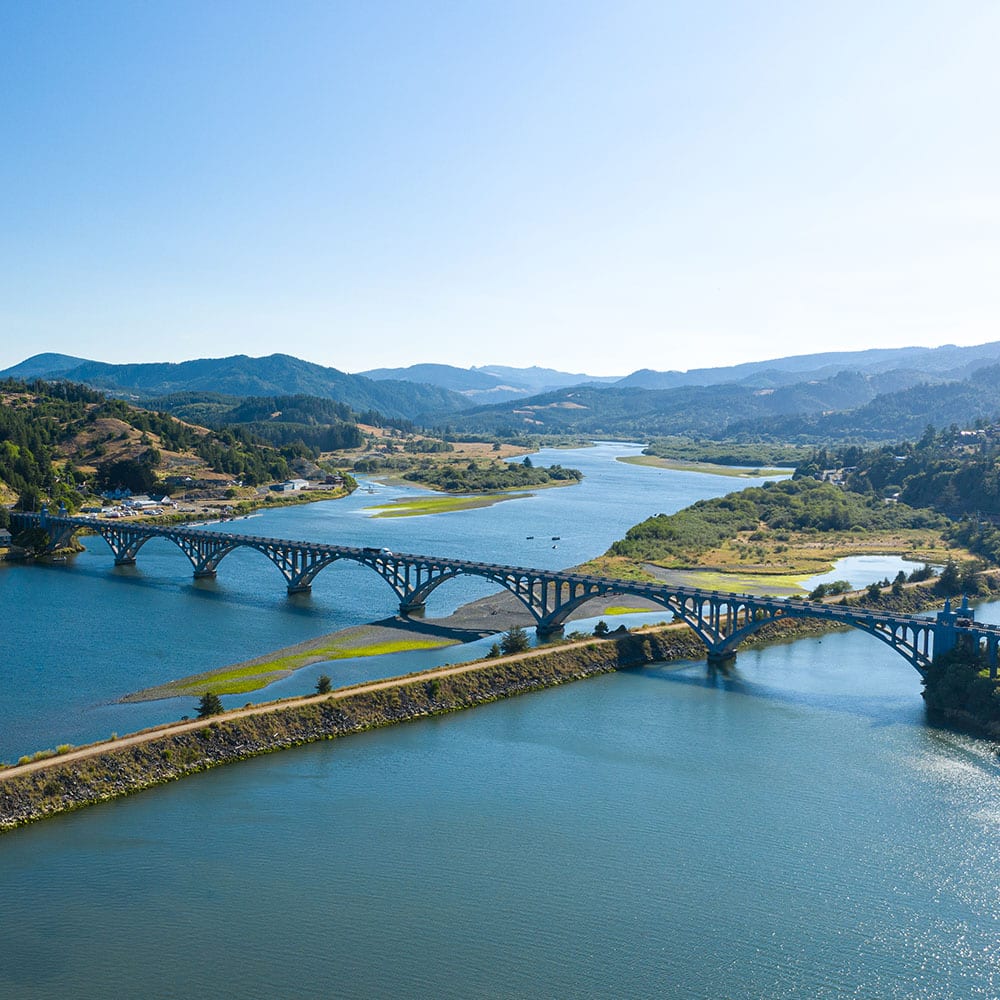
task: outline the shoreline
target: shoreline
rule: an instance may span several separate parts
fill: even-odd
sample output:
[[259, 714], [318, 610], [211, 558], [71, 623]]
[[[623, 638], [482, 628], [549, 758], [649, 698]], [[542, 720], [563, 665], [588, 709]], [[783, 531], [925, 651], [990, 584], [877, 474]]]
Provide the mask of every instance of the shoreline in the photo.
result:
[[[339, 688], [331, 692], [261, 703], [199, 719], [176, 722], [79, 748], [67, 746], [40, 753], [0, 772], [0, 832], [51, 816], [127, 795], [213, 767], [283, 749], [460, 710], [605, 673], [657, 663], [704, 661], [707, 651], [698, 636], [683, 623], [627, 631], [624, 626], [604, 638], [588, 637], [499, 658], [487, 658]], [[747, 639], [747, 646], [779, 643], [850, 627], [807, 619], [787, 619], [769, 624]], [[885, 595], [887, 605], [901, 603], [910, 611], [940, 603], [942, 598], [918, 584], [904, 595]], [[960, 723], [971, 723], [978, 736], [995, 740], [998, 735], [976, 721], [950, 711], [937, 717]]]
[[630, 633], [594, 638], [496, 659], [480, 660], [347, 687], [329, 693], [260, 704], [197, 720], [179, 722], [42, 757], [0, 771], [0, 833], [56, 815], [128, 795], [214, 767], [292, 747], [448, 713], [606, 673], [655, 662], [689, 659], [701, 643], [693, 633], [667, 628], [660, 632]]
[[[325, 634], [242, 661], [193, 674], [125, 694], [116, 699], [120, 703], [136, 703], [174, 698], [197, 698], [208, 692], [220, 695], [250, 694], [315, 663], [330, 662], [334, 674], [336, 661], [417, 649], [426, 650], [467, 643], [501, 633], [515, 626], [531, 629], [535, 619], [511, 593], [503, 591], [466, 603], [444, 618], [425, 620], [416, 617], [397, 615]], [[659, 604], [632, 596], [611, 595], [596, 598], [576, 610], [580, 619], [631, 613], [662, 613], [666, 622], [673, 620], [673, 612]], [[943, 600], [921, 585], [908, 584], [902, 602], [883, 592], [882, 605], [897, 604], [896, 611], [920, 611], [940, 605]], [[784, 625], [782, 635], [789, 631], [802, 635], [813, 634], [815, 621], [795, 618]], [[825, 599], [827, 604], [846, 599], [856, 603], [867, 595], [864, 589]], [[772, 626], [745, 639], [746, 646], [771, 641]], [[1000, 585], [988, 587], [990, 596], [1000, 591]], [[237, 686], [226, 686], [226, 678], [238, 680]], [[822, 630], [835, 630], [840, 626], [824, 624]], [[573, 619], [566, 623], [567, 633], [572, 634]], [[548, 648], [566, 644], [556, 639]], [[620, 606], [623, 599], [629, 602], [627, 607]]]
[[[335, 631], [272, 651], [250, 659], [177, 679], [125, 694], [116, 700], [120, 703], [135, 703], [173, 698], [196, 698], [208, 691], [221, 695], [247, 693], [265, 688], [271, 683], [317, 663], [416, 649], [433, 649], [462, 644], [499, 634], [515, 626], [529, 628], [534, 625], [534, 618], [512, 594], [501, 592], [462, 605], [446, 617], [424, 621], [418, 618], [398, 615]], [[592, 617], [596, 614], [637, 613], [662, 611], [667, 620], [673, 615], [667, 609], [647, 601], [648, 607], [638, 607], [641, 598], [628, 598], [637, 606], [618, 611], [622, 597], [594, 598], [593, 609], [583, 605], [584, 617]], [[252, 687], [232, 691], [219, 686], [219, 678], [236, 675], [270, 678]], [[295, 658], [294, 666], [274, 667], [270, 665]], [[258, 667], [256, 675], [247, 673]]]

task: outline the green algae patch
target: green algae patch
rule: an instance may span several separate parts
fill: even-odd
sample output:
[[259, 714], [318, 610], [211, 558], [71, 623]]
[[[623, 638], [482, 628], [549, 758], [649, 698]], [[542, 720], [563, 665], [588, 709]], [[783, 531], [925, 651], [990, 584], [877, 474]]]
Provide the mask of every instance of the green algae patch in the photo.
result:
[[605, 608], [602, 614], [610, 616], [637, 613], [646, 613], [658, 609], [646, 607], [632, 607], [612, 605]]
[[366, 629], [362, 627], [352, 634], [340, 637], [339, 641], [322, 644], [306, 644], [308, 648], [291, 648], [297, 651], [263, 657], [172, 681], [121, 697], [121, 702], [137, 702], [179, 697], [198, 697], [209, 691], [217, 695], [246, 693], [257, 690], [288, 676], [300, 668], [320, 662], [437, 648], [457, 644], [459, 640], [443, 638], [407, 638], [362, 644]]
[[661, 468], [676, 471], [685, 471], [739, 478], [789, 477], [792, 470], [785, 468], [742, 468], [711, 463], [667, 459], [649, 455], [617, 457], [617, 461], [628, 464]]
[[388, 504], [378, 505], [368, 509], [378, 511], [373, 517], [380, 518], [411, 517], [420, 516], [483, 508], [504, 501], [529, 497], [534, 494], [524, 492], [495, 494], [423, 497], [411, 497], [401, 498]]

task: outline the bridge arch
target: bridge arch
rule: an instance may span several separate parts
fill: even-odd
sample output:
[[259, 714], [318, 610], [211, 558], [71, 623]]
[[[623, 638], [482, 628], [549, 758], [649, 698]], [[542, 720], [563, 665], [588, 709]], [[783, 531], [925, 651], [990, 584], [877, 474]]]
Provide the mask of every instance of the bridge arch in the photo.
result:
[[560, 630], [571, 614], [590, 599], [612, 595], [641, 597], [672, 612], [692, 629], [706, 646], [710, 663], [733, 657], [741, 643], [768, 623], [787, 618], [810, 618], [847, 625], [873, 635], [905, 657], [920, 672], [925, 673], [934, 653], [948, 651], [963, 634], [985, 646], [993, 676], [1000, 660], [1000, 628], [976, 623], [966, 602], [955, 612], [948, 603], [933, 619], [795, 599], [760, 598], [745, 594], [711, 592], [663, 583], [614, 580], [578, 573], [531, 569], [455, 559], [392, 553], [385, 549], [363, 548], [269, 538], [180, 526], [155, 526], [122, 520], [112, 521], [42, 513], [11, 512], [11, 524], [19, 530], [38, 526], [45, 529], [53, 546], [85, 528], [102, 536], [119, 564], [130, 563], [150, 538], [161, 537], [172, 541], [187, 555], [197, 576], [214, 576], [219, 563], [236, 548], [254, 548], [271, 561], [283, 575], [290, 593], [308, 590], [319, 572], [343, 558], [367, 567], [383, 578], [394, 592], [404, 613], [423, 607], [427, 597], [446, 581], [465, 575], [481, 578], [512, 594], [531, 615], [540, 634]]

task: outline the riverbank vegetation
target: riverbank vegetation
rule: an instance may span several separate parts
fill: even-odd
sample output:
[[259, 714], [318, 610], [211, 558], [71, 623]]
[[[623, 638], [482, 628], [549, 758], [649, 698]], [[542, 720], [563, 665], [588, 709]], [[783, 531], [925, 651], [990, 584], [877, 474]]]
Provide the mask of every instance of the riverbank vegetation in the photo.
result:
[[724, 466], [741, 466], [761, 468], [778, 467], [790, 472], [799, 464], [810, 459], [812, 449], [807, 446], [756, 441], [720, 441], [677, 435], [654, 438], [644, 450], [643, 455], [675, 461]]
[[970, 644], [961, 640], [954, 649], [935, 658], [924, 678], [923, 696], [929, 712], [936, 716], [968, 726], [994, 738], [1000, 738], [1000, 684], [989, 676], [989, 668], [984, 655]]
[[486, 492], [510, 490], [522, 490], [529, 487], [573, 484], [582, 480], [582, 472], [556, 464], [546, 467], [534, 465], [526, 456], [521, 462], [507, 462], [495, 461], [479, 462], [471, 461], [463, 465], [456, 462], [449, 462], [406, 472], [403, 479], [450, 493]]
[[612, 544], [604, 559], [587, 567], [620, 574], [625, 568], [652, 564], [666, 568], [708, 568], [722, 573], [807, 575], [828, 569], [833, 560], [850, 554], [891, 553], [922, 561], [943, 561], [950, 555], [945, 536], [948, 520], [931, 510], [917, 510], [902, 504], [886, 504], [880, 497], [859, 495], [813, 479], [799, 479], [767, 484], [714, 499], [700, 501], [676, 513], [656, 515], [629, 529], [624, 538]]

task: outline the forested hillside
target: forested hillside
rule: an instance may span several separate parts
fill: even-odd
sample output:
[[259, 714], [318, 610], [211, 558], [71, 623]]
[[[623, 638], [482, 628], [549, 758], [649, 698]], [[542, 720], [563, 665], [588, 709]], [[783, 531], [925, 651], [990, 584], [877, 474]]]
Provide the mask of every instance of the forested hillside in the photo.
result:
[[929, 426], [919, 440], [868, 450], [856, 446], [818, 450], [796, 471], [799, 476], [816, 476], [823, 470], [841, 470], [845, 485], [852, 492], [897, 500], [902, 504], [931, 508], [959, 522], [950, 530], [954, 539], [996, 564], [1000, 563], [1000, 427], [995, 423], [970, 429], [950, 428], [939, 432]]
[[11, 380], [0, 383], [0, 492], [8, 503], [18, 498], [32, 508], [46, 498], [75, 510], [89, 492], [120, 486], [143, 492], [162, 484], [164, 476], [171, 471], [203, 472], [256, 485], [289, 476], [289, 460], [311, 454], [301, 443], [274, 448], [240, 426], [215, 430], [194, 426], [161, 413], [136, 408], [85, 387], [68, 383], [24, 383]]
[[21, 370], [31, 372], [32, 377], [59, 378], [106, 390], [116, 395], [146, 399], [180, 392], [213, 393], [242, 397], [308, 395], [338, 400], [357, 412], [372, 409], [391, 417], [410, 419], [425, 413], [449, 414], [468, 407], [467, 401], [460, 395], [438, 387], [403, 381], [377, 381], [308, 362], [283, 354], [276, 354], [262, 358], [240, 356], [196, 360], [174, 363], [116, 365], [93, 361], [85, 361], [67, 368], [67, 359], [61, 355], [43, 355], [32, 358], [2, 374], [21, 378]]
[[279, 447], [300, 443], [305, 445], [315, 453], [356, 448], [362, 444], [362, 435], [357, 425], [359, 420], [375, 423], [381, 422], [381, 415], [372, 413], [358, 416], [344, 403], [330, 399], [304, 395], [242, 398], [215, 393], [179, 393], [149, 400], [149, 405], [184, 420], [217, 429], [238, 427], [258, 439]]

